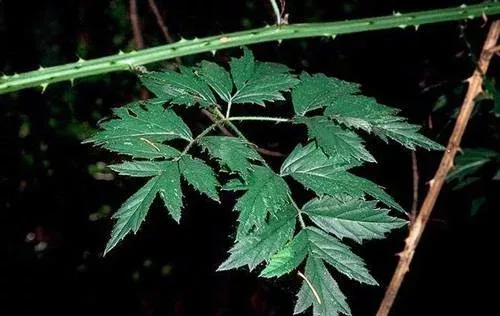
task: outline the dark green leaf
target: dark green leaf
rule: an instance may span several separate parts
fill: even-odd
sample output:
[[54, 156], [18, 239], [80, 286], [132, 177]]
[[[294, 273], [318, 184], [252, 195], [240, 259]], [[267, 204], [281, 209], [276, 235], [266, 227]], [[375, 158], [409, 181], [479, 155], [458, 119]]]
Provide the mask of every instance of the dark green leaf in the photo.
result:
[[292, 90], [292, 99], [295, 113], [300, 116], [304, 116], [307, 112], [332, 104], [335, 100], [343, 95], [357, 93], [359, 90], [359, 85], [333, 78], [329, 78], [323, 74], [316, 74], [312, 76], [307, 73], [303, 72], [300, 77], [300, 84], [296, 85]]
[[298, 83], [297, 79], [289, 73], [289, 69], [285, 66], [273, 63], [255, 62], [253, 55], [249, 50], [245, 49], [243, 57], [238, 59], [232, 59], [231, 64], [231, 73], [237, 89], [230, 101], [235, 104], [248, 103], [258, 104], [264, 106], [265, 101], [285, 100], [281, 92], [286, 91]]
[[225, 270], [234, 269], [246, 265], [252, 270], [263, 261], [267, 260], [285, 245], [293, 236], [296, 223], [296, 214], [293, 208], [288, 212], [279, 218], [271, 217], [269, 224], [263, 226], [255, 232], [242, 238], [236, 244], [230, 251], [231, 255], [217, 270]]
[[272, 256], [270, 261], [266, 267], [261, 273], [261, 276], [268, 278], [281, 276], [290, 272], [296, 268], [305, 258], [307, 254], [309, 244], [308, 239], [307, 230], [301, 230], [294, 238], [291, 242], [287, 244], [284, 248], [274, 255]]
[[232, 191], [236, 191], [247, 190], [248, 188], [248, 186], [239, 179], [238, 178], [234, 178], [232, 179], [231, 179], [222, 186], [222, 190]]
[[102, 147], [110, 151], [116, 152], [124, 155], [128, 155], [134, 158], [152, 159], [163, 158], [165, 159], [177, 157], [180, 153], [177, 149], [161, 143], [151, 141], [144, 137], [132, 137], [128, 138], [123, 138], [106, 142]]
[[311, 284], [309, 285], [305, 280], [297, 296], [297, 302], [294, 310], [294, 314], [298, 314], [303, 312], [311, 306], [313, 306], [313, 315], [318, 316], [335, 316], [340, 314], [351, 315], [351, 312], [344, 295], [341, 291], [337, 283], [332, 277], [322, 261], [322, 260], [313, 256], [309, 256], [307, 260], [304, 275]]
[[194, 188], [200, 192], [205, 194], [209, 197], [216, 201], [219, 201], [219, 198], [217, 189], [220, 185], [212, 168], [205, 164], [202, 160], [190, 157], [191, 156], [183, 156], [179, 162], [180, 168], [182, 175], [187, 182], [191, 184]]
[[119, 164], [109, 165], [108, 167], [114, 171], [119, 173], [120, 175], [124, 175], [136, 177], [150, 177], [160, 175], [164, 169], [164, 168], [169, 166], [170, 162], [145, 161], [133, 161], [131, 162], [126, 162]]
[[324, 114], [339, 122], [344, 124], [349, 127], [362, 129], [370, 133], [372, 132], [387, 142], [387, 138], [392, 139], [404, 146], [413, 150], [418, 146], [425, 149], [432, 150], [444, 150], [443, 146], [418, 133], [421, 127], [406, 122], [404, 118], [397, 116], [398, 111], [378, 103], [375, 99], [359, 95], [346, 95], [337, 99], [333, 102], [325, 109]]
[[350, 166], [344, 162], [335, 157], [328, 157], [320, 150], [314, 147], [310, 144], [304, 147], [299, 144], [284, 162], [281, 168], [281, 175], [290, 175], [296, 180], [301, 183], [306, 187], [314, 191], [319, 195], [326, 194], [332, 196], [344, 194], [359, 198], [366, 194], [371, 196], [392, 207], [404, 212], [404, 210], [386, 193], [378, 186], [372, 182], [366, 179], [358, 177], [346, 171]]
[[240, 58], [232, 58], [230, 62], [231, 74], [234, 82], [238, 90], [242, 89], [246, 84], [246, 83], [252, 76], [254, 72], [255, 66], [255, 62], [254, 57], [252, 52], [245, 47], [243, 50], [243, 56]]
[[206, 61], [202, 61], [199, 65], [199, 69], [196, 70], [195, 73], [202, 77], [205, 82], [221, 97], [221, 99], [227, 102], [230, 100], [233, 87], [233, 83], [229, 74], [224, 68], [214, 63]]
[[[121, 146], [131, 146], [123, 153], [127, 154], [134, 150], [134, 146], [140, 144], [137, 150], [143, 150], [144, 146], [137, 141], [138, 139], [153, 147], [155, 143], [176, 139], [192, 140], [192, 136], [191, 132], [181, 118], [177, 116], [173, 110], [169, 109], [165, 109], [161, 106], [156, 105], [146, 104], [144, 109], [138, 102], [126, 107], [118, 108], [114, 109], [114, 114], [119, 117], [105, 122], [99, 126], [104, 129], [85, 142], [93, 142], [98, 145], [102, 145], [107, 146], [108, 142], [117, 143]], [[131, 139], [136, 139], [135, 142], [126, 143]], [[115, 146], [110, 146], [115, 149], [120, 148]]]
[[139, 77], [144, 85], [159, 98], [167, 102], [175, 104], [190, 106], [198, 103], [203, 106], [211, 106], [217, 104], [216, 100], [208, 85], [197, 77], [193, 72], [192, 69], [181, 67], [179, 72], [170, 71], [158, 72], [152, 72], [141, 74]]
[[463, 188], [463, 182], [466, 178], [472, 175], [489, 163], [496, 159], [500, 159], [500, 153], [498, 152], [483, 148], [478, 148], [476, 149], [464, 149], [460, 155], [455, 159], [455, 166], [448, 175], [446, 181], [449, 182], [456, 180], [458, 185], [462, 185]]
[[112, 231], [110, 240], [108, 242], [104, 253], [106, 254], [117, 245], [119, 241], [125, 237], [130, 231], [137, 233], [142, 222], [144, 221], [148, 211], [158, 191], [158, 184], [160, 180], [160, 176], [157, 176], [148, 181], [145, 185], [130, 197], [112, 217], [117, 220]]
[[182, 197], [183, 197], [181, 187], [180, 178], [179, 167], [178, 163], [174, 162], [169, 162], [165, 167], [162, 173], [159, 177], [158, 182], [158, 191], [160, 196], [163, 201], [165, 206], [169, 212], [169, 213], [176, 222], [180, 222], [182, 206], [183, 206]]
[[210, 156], [217, 159], [221, 166], [227, 166], [231, 172], [239, 173], [245, 177], [252, 168], [251, 160], [259, 161], [263, 160], [258, 153], [251, 147], [239, 138], [235, 137], [221, 136], [205, 136], [198, 141], [209, 152]]
[[315, 256], [323, 259], [339, 271], [347, 276], [360, 282], [373, 285], [377, 285], [376, 280], [371, 276], [366, 268], [363, 260], [352, 252], [348, 247], [332, 236], [316, 228], [309, 227], [307, 230], [307, 234], [311, 253]]
[[487, 201], [486, 197], [483, 196], [472, 200], [471, 205], [470, 215], [473, 216], [475, 216], [481, 208], [486, 202]]
[[360, 137], [352, 131], [346, 130], [323, 117], [309, 117], [305, 118], [298, 118], [298, 122], [308, 126], [309, 139], [314, 139], [319, 147], [329, 156], [333, 156], [343, 160], [350, 161], [354, 159], [372, 162], [376, 162], [375, 158], [366, 150]]
[[285, 181], [280, 177], [274, 173], [268, 167], [255, 166], [254, 171], [250, 173], [247, 182], [248, 189], [235, 205], [235, 209], [239, 211], [237, 237], [238, 241], [249, 232], [252, 228], [259, 229], [265, 224], [268, 213], [273, 217], [277, 217], [287, 210], [289, 210], [289, 189]]
[[339, 195], [334, 197], [325, 196], [321, 198], [317, 198], [310, 201], [304, 205], [302, 211], [317, 225], [324, 230], [334, 234], [341, 239], [346, 237], [354, 240], [360, 243], [365, 239], [378, 239], [383, 238], [385, 234], [393, 229], [401, 227], [407, 223], [403, 220], [395, 217], [388, 216], [388, 210], [378, 209], [375, 201], [367, 201], [344, 195]]

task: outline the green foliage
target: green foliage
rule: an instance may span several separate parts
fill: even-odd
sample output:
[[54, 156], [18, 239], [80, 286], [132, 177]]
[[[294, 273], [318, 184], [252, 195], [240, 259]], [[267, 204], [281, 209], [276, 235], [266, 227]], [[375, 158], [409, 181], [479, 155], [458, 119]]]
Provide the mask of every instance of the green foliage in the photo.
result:
[[378, 186], [372, 182], [366, 179], [358, 177], [346, 171], [346, 170], [359, 165], [360, 162], [348, 163], [342, 157], [334, 156], [329, 157], [312, 143], [304, 147], [299, 144], [286, 159], [283, 164], [281, 170], [281, 175], [289, 175], [299, 182], [305, 187], [312, 190], [320, 196], [325, 194], [333, 196], [340, 194], [346, 194], [355, 197], [362, 197], [365, 193], [392, 207], [403, 212], [403, 208]]
[[[181, 177], [195, 190], [218, 202], [220, 189], [240, 195], [234, 207], [238, 214], [235, 244], [218, 270], [227, 270], [247, 266], [251, 271], [266, 263], [260, 275], [264, 277], [278, 277], [297, 269], [305, 260], [304, 283], [298, 294], [295, 313], [300, 313], [312, 306], [314, 315], [325, 316], [351, 313], [345, 297], [324, 263], [351, 279], [373, 285], [378, 284], [369, 273], [363, 260], [339, 239], [348, 238], [360, 243], [364, 240], [382, 238], [388, 231], [405, 225], [405, 220], [390, 216], [388, 210], [376, 206], [381, 202], [394, 209], [405, 212], [382, 188], [367, 179], [352, 174], [350, 169], [376, 160], [365, 148], [355, 129], [361, 129], [386, 139], [391, 138], [410, 148], [440, 149], [439, 145], [417, 133], [418, 127], [407, 123], [393, 110], [359, 94], [359, 85], [324, 76], [304, 73], [298, 79], [283, 65], [255, 61], [251, 51], [244, 49], [243, 57], [230, 60], [229, 70], [212, 62], [203, 62], [191, 68], [182, 67], [180, 72], [157, 72], [141, 74], [141, 80], [158, 98], [114, 110], [116, 117], [101, 124], [102, 130], [87, 141], [134, 159], [108, 166], [121, 175], [149, 178], [146, 184], [129, 198], [113, 216], [117, 219], [105, 252], [110, 250], [130, 232], [137, 233], [158, 193], [173, 220], [180, 222], [183, 196]], [[283, 162], [279, 174], [271, 168], [232, 121], [247, 121], [287, 122], [307, 125], [309, 141], [306, 145], [298, 144]], [[237, 104], [260, 104], [286, 99], [283, 93], [290, 89], [296, 116], [290, 119], [263, 117], [231, 117], [230, 109]], [[177, 110], [196, 105], [206, 108], [215, 116], [217, 122], [209, 126], [195, 137], [180, 117], [165, 103], [179, 106]], [[314, 193], [315, 197], [300, 208], [295, 201], [287, 182], [290, 177]], [[214, 135], [217, 125], [228, 125], [239, 137]], [[203, 149], [195, 159], [190, 152], [196, 145]], [[214, 159], [220, 168], [212, 169], [210, 159]], [[218, 176], [229, 178], [221, 187]], [[308, 116], [313, 109], [316, 116]]]
[[259, 154], [243, 140], [235, 137], [219, 136], [205, 136], [199, 140], [200, 145], [208, 151], [211, 157], [214, 157], [222, 167], [227, 167], [231, 172], [238, 173], [244, 177], [248, 175], [249, 170], [253, 169], [252, 161], [258, 161], [262, 160]]
[[259, 264], [268, 259], [285, 245], [293, 236], [296, 224], [295, 210], [292, 209], [287, 216], [273, 217], [269, 220], [269, 224], [265, 224], [255, 232], [240, 239], [230, 251], [231, 255], [224, 263], [222, 263], [218, 270], [225, 270], [234, 269], [246, 265], [252, 270], [256, 268]]
[[328, 232], [333, 234], [339, 238], [350, 238], [360, 243], [365, 239], [379, 239], [383, 238], [385, 233], [404, 225], [406, 221], [388, 215], [388, 210], [382, 209], [377, 209], [375, 201], [368, 201], [346, 195], [338, 195], [333, 197], [329, 196], [325, 196], [311, 200], [303, 206], [302, 211], [319, 227]]
[[348, 161], [355, 159], [371, 162], [376, 162], [374, 157], [365, 149], [362, 143], [362, 139], [358, 135], [351, 131], [344, 129], [340, 126], [333, 123], [323, 117], [312, 117], [308, 118], [301, 118], [297, 121], [307, 125], [310, 139], [314, 139], [323, 152], [329, 156], [339, 157]]
[[215, 173], [212, 168], [205, 164], [203, 160], [198, 159], [187, 156], [183, 156], [179, 161], [179, 167], [181, 171], [183, 178], [190, 184], [198, 191], [205, 194], [209, 197], [216, 201], [220, 201], [219, 200], [217, 189], [220, 185]]
[[[160, 143], [169, 140], [178, 139], [191, 140], [192, 136], [191, 132], [181, 118], [177, 116], [173, 110], [160, 107], [151, 102], [146, 102], [142, 104], [139, 102], [135, 102], [127, 106], [114, 109], [114, 113], [118, 118], [99, 124], [104, 129], [85, 142], [92, 142], [106, 148], [110, 146], [112, 151], [116, 151], [120, 153], [120, 146], [124, 147], [129, 145], [130, 149], [123, 151], [124, 154], [134, 155], [134, 145], [137, 145], [137, 141], [141, 140], [156, 149], [154, 143]], [[137, 150], [139, 152], [144, 151], [141, 145]], [[132, 138], [136, 143], [128, 143]], [[160, 148], [157, 152], [163, 152]]]
[[144, 85], [159, 98], [163, 101], [182, 105], [191, 106], [195, 104], [199, 104], [203, 106], [210, 106], [216, 104], [216, 101], [214, 96], [208, 85], [197, 77], [193, 71], [193, 69], [182, 67], [180, 69], [180, 73], [172, 71], [144, 73], [139, 77]]
[[304, 275], [311, 284], [305, 281], [297, 295], [297, 302], [294, 310], [294, 314], [298, 314], [302, 313], [310, 307], [313, 306], [313, 315], [337, 315], [340, 313], [347, 315], [351, 315], [351, 312], [345, 297], [338, 286], [337, 282], [333, 279], [324, 264], [322, 260], [311, 255], [307, 260]]
[[386, 142], [391, 139], [410, 149], [414, 150], [417, 146], [429, 150], [441, 150], [445, 148], [418, 133], [420, 127], [416, 125], [407, 123], [404, 118], [397, 116], [398, 111], [378, 103], [373, 99], [368, 97], [357, 95], [346, 95], [337, 99], [326, 107], [324, 114], [341, 123], [351, 128], [357, 128], [376, 135]]
[[[453, 185], [453, 190], [460, 190], [465, 189], [474, 185], [483, 183], [488, 186], [495, 185], [490, 181], [500, 180], [500, 152], [484, 148], [465, 148], [455, 159], [455, 163], [454, 167], [447, 176], [446, 181]], [[472, 190], [472, 195], [470, 205], [470, 215], [472, 216], [476, 215], [485, 204], [488, 204], [488, 199], [483, 195], [479, 195]], [[495, 199], [496, 195], [492, 198]]]
[[287, 91], [299, 82], [294, 76], [289, 74], [289, 68], [283, 65], [272, 63], [255, 61], [252, 52], [245, 48], [243, 58], [236, 59], [232, 59], [230, 63], [231, 67], [231, 74], [236, 87], [236, 91], [231, 98], [232, 103], [254, 103], [264, 106], [266, 101], [285, 100], [281, 91]]
[[[142, 222], [144, 221], [148, 211], [154, 199], [158, 193], [163, 200], [172, 217], [178, 222], [180, 219], [180, 210], [182, 206], [182, 197], [180, 191], [180, 184], [178, 168], [176, 164], [172, 162], [167, 162], [163, 167], [163, 172], [150, 180], [124, 203], [121, 207], [113, 216], [117, 220], [105, 250], [106, 253], [116, 246], [119, 241], [127, 235], [130, 231], [137, 232]], [[119, 172], [132, 176], [137, 175], [137, 168], [133, 168], [131, 172], [124, 168]], [[144, 177], [144, 170], [140, 175]]]
[[295, 112], [298, 116], [303, 116], [308, 112], [325, 106], [332, 103], [341, 96], [359, 92], [359, 86], [355, 84], [350, 83], [334, 78], [330, 78], [322, 74], [316, 74], [312, 76], [305, 72], [300, 75], [301, 83], [292, 91], [292, 99]]
[[281, 217], [285, 211], [289, 211], [289, 197], [290, 191], [284, 179], [277, 175], [268, 167], [255, 166], [255, 170], [251, 172], [246, 182], [248, 187], [247, 191], [238, 200], [234, 208], [239, 211], [237, 236], [237, 240], [244, 236], [253, 228], [257, 228], [261, 227], [265, 224], [268, 213], [273, 217]]

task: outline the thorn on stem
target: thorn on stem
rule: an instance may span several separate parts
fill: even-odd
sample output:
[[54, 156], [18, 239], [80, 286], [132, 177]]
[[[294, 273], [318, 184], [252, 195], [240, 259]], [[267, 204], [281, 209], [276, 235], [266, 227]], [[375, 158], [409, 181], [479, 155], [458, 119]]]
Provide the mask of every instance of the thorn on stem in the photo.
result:
[[44, 83], [40, 85], [42, 88], [42, 89], [41, 93], [44, 94], [44, 91], [45, 93], [47, 87], [48, 87], [49, 84], [48, 83]]

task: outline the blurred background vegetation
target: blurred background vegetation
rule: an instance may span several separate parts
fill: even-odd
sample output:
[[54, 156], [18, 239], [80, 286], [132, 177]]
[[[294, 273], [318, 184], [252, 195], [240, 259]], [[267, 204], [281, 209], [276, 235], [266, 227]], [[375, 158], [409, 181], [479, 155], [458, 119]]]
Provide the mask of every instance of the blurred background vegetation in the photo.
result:
[[[121, 72], [53, 85], [43, 95], [36, 88], [0, 96], [0, 144], [3, 161], [0, 175], [1, 221], [0, 315], [24, 315], [29, 313], [135, 315], [291, 315], [294, 297], [300, 283], [294, 275], [278, 281], [258, 279], [256, 274], [243, 271], [216, 273], [215, 269], [223, 260], [232, 242], [235, 217], [229, 206], [223, 207], [191, 192], [186, 196], [189, 201], [180, 226], [171, 221], [160, 205], [155, 204], [139, 234], [126, 240], [105, 259], [102, 253], [112, 225], [110, 216], [139, 185], [134, 180], [118, 178], [104, 166], [116, 157], [79, 143], [94, 132], [98, 121], [110, 115], [110, 109], [140, 98], [141, 90], [133, 73]], [[484, 315], [495, 305], [491, 276], [496, 273], [493, 263], [495, 222], [492, 217], [499, 208], [500, 121], [499, 64], [498, 57], [491, 65], [485, 92], [478, 103], [462, 144], [465, 150], [439, 200], [393, 311], [393, 315]], [[472, 21], [443, 23], [412, 29], [399, 29], [342, 36], [332, 39], [305, 39], [255, 45], [251, 47], [258, 59], [284, 63], [298, 71], [322, 72], [342, 79], [361, 83], [365, 93], [388, 105], [400, 108], [410, 121], [424, 126], [423, 133], [445, 145], [466, 88], [464, 81], [472, 72], [489, 23], [480, 19]], [[4, 0], [0, 2], [0, 72], [11, 74], [74, 61], [79, 57], [90, 59], [136, 48], [129, 17], [129, 1], [67, 0], [24, 1]], [[268, 0], [252, 1], [197, 0], [171, 1], [155, 0], [173, 39], [201, 37], [271, 24], [276, 20]], [[332, 21], [455, 6], [479, 1], [427, 0], [423, 1], [367, 0], [328, 1], [312, 0], [287, 0], [289, 22]], [[355, 248], [365, 259], [381, 287], [368, 287], [340, 279], [339, 283], [348, 298], [354, 315], [373, 315], [398, 259], [394, 254], [402, 249], [405, 230], [391, 235], [388, 240], [371, 242]], [[386, 145], [373, 139], [368, 146], [380, 163], [365, 168], [360, 172], [382, 185], [408, 210], [412, 202], [411, 153], [395, 145]], [[164, 44], [165, 40], [146, 1], [138, 0], [138, 10], [146, 47]], [[422, 197], [439, 161], [440, 153], [417, 152]], [[272, 132], [255, 130], [253, 136], [261, 146], [280, 150], [282, 137], [299, 137], [287, 131]], [[189, 65], [206, 58], [223, 63], [240, 52], [237, 48], [183, 58], [182, 63]], [[172, 60], [147, 67], [155, 68], [176, 67]], [[200, 115], [192, 118], [206, 123], [206, 118]], [[231, 205], [231, 198], [225, 197], [226, 205]]]

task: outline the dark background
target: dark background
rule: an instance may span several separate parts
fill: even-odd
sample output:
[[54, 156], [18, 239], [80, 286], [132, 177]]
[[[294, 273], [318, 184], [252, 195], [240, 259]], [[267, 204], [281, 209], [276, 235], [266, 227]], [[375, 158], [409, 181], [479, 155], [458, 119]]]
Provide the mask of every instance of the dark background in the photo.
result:
[[[0, 150], [2, 158], [0, 178], [0, 315], [48, 314], [167, 315], [291, 315], [300, 280], [294, 275], [276, 280], [264, 280], [245, 270], [215, 273], [216, 268], [226, 257], [233, 240], [235, 215], [231, 210], [235, 198], [225, 193], [222, 207], [186, 188], [186, 204], [180, 226], [174, 223], [159, 203], [155, 203], [139, 233], [129, 237], [103, 259], [102, 252], [112, 226], [110, 216], [142, 182], [114, 176], [102, 164], [117, 161], [115, 156], [79, 143], [95, 131], [97, 120], [110, 115], [110, 109], [140, 98], [140, 88], [134, 74], [123, 72], [77, 80], [72, 88], [68, 82], [51, 85], [43, 95], [37, 88], [0, 96]], [[283, 63], [299, 71], [322, 72], [342, 79], [361, 83], [365, 93], [388, 105], [400, 108], [410, 121], [424, 126], [423, 133], [445, 145], [453, 124], [453, 116], [464, 94], [463, 80], [471, 74], [489, 24], [479, 19], [472, 21], [443, 23], [402, 30], [398, 29], [339, 36], [335, 40], [318, 38], [269, 43], [250, 46], [258, 59]], [[437, 204], [391, 315], [489, 315], [495, 308], [496, 244], [493, 215], [498, 209], [499, 182], [482, 181], [467, 190], [455, 191], [446, 186]], [[134, 48], [127, 1], [78, 0], [42, 1], [2, 0], [0, 4], [0, 71], [8, 74], [75, 61], [78, 57], [95, 58]], [[268, 1], [244, 1], [200, 0], [166, 1], [156, 0], [173, 38], [215, 35], [273, 23], [274, 18]], [[475, 1], [360, 1], [308, 1], [288, 0], [287, 7], [291, 22], [331, 21], [454, 6]], [[387, 240], [367, 242], [361, 246], [353, 245], [355, 251], [364, 258], [381, 287], [367, 287], [335, 274], [355, 315], [374, 315], [389, 281], [406, 233], [404, 229], [390, 235]], [[364, 167], [359, 173], [383, 185], [396, 200], [409, 210], [412, 198], [410, 152], [394, 144], [386, 145], [372, 137], [367, 137], [370, 149], [380, 163]], [[489, 113], [489, 102], [481, 102], [464, 139], [462, 146], [498, 148], [498, 119]], [[304, 137], [302, 132], [259, 126], [244, 126], [251, 139], [265, 147], [288, 152], [296, 142]], [[146, 47], [165, 43], [145, 0], [138, 0]], [[439, 162], [441, 153], [418, 151], [422, 196]], [[206, 58], [222, 62], [241, 53], [237, 48], [219, 51], [216, 56], [201, 54], [182, 58], [183, 63], [189, 65]], [[475, 216], [471, 216], [471, 200], [479, 195], [488, 200]], [[195, 112], [185, 114], [199, 124], [208, 124], [207, 119]], [[446, 99], [444, 110], [432, 111], [439, 97]], [[498, 74], [498, 57], [490, 69], [490, 74]], [[171, 67], [170, 62], [162, 62], [151, 68]]]

